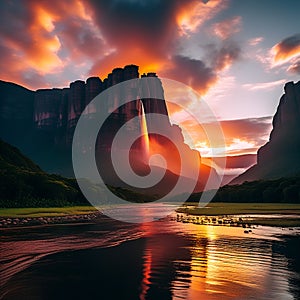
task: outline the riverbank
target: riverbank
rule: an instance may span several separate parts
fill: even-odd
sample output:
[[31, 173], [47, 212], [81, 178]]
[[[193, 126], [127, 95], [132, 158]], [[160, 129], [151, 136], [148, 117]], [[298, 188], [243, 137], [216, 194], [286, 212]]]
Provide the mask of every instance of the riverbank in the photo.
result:
[[0, 228], [16, 227], [31, 226], [35, 226], [51, 224], [83, 223], [92, 221], [98, 218], [102, 214], [95, 208], [91, 206], [76, 206], [72, 207], [65, 207], [43, 208], [0, 208]]
[[251, 225], [259, 225], [283, 227], [300, 227], [300, 204], [262, 203], [210, 203], [204, 207], [200, 207], [194, 203], [186, 203], [175, 211], [178, 213], [177, 220], [183, 222], [190, 222], [198, 224], [217, 225], [236, 226], [251, 227]]
[[[210, 203], [204, 207], [199, 207], [194, 203], [186, 203], [175, 211], [177, 215], [174, 220], [185, 223], [193, 223], [201, 225], [232, 226], [240, 226], [246, 228], [257, 225], [284, 227], [300, 227], [300, 204], [289, 204], [267, 203], [262, 204], [252, 203]], [[81, 223], [96, 222], [103, 214], [95, 208], [91, 206], [75, 206], [71, 207], [37, 208], [0, 208], [0, 228], [22, 227], [27, 226], [54, 225], [58, 224]]]

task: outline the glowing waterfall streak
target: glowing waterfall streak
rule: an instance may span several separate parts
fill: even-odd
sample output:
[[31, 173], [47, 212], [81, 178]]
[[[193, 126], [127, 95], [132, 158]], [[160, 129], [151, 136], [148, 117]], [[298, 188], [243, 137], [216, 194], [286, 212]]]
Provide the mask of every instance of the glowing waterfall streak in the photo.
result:
[[[107, 110], [102, 109], [104, 103], [108, 103], [115, 95], [119, 95], [119, 107], [131, 102], [149, 98], [149, 88], [155, 85], [156, 78], [146, 77], [127, 80], [111, 87], [103, 91], [90, 102], [78, 120], [73, 137], [72, 152], [73, 170], [79, 186], [86, 199], [95, 207], [110, 217], [124, 222], [137, 223], [149, 222], [165, 217], [182, 205], [194, 191], [199, 179], [199, 168], [189, 168], [188, 158], [182, 140], [170, 136], [170, 127], [161, 124], [169, 124], [169, 116], [151, 112], [145, 114], [141, 103], [140, 108], [142, 113], [132, 118], [119, 128], [115, 134], [111, 145], [109, 161], [114, 172], [124, 184], [131, 186], [137, 189], [146, 189], [154, 187], [162, 182], [167, 171], [166, 167], [156, 168], [151, 168], [153, 157], [159, 157], [161, 162], [165, 162], [164, 156], [158, 153], [157, 155], [149, 153], [149, 136], [154, 134], [169, 138], [178, 152], [180, 163], [180, 169], [178, 179], [170, 191], [151, 203], [151, 209], [149, 213], [149, 203], [138, 203], [126, 210], [128, 202], [114, 193], [108, 188], [99, 172], [100, 167], [105, 169], [105, 163], [97, 164], [95, 152], [99, 130], [111, 113]], [[211, 146], [212, 158], [217, 156], [216, 149], [224, 151], [225, 139], [220, 125], [213, 113], [202, 98], [194, 108], [182, 106], [182, 99], [189, 97], [193, 99], [201, 99], [190, 87], [179, 82], [165, 78], [160, 78], [164, 92], [164, 97], [155, 99], [168, 100], [171, 104], [175, 104], [184, 111], [202, 127]], [[141, 176], [133, 170], [130, 161], [130, 149], [138, 138], [145, 144], [145, 150], [149, 155], [150, 172]], [[226, 159], [217, 161], [220, 168], [220, 176], [215, 176], [214, 172], [210, 171], [207, 178], [203, 184], [203, 189], [199, 201], [199, 207], [203, 207], [212, 200], [220, 185], [224, 170], [226, 166]], [[91, 106], [97, 107], [97, 117], [92, 119], [86, 118]], [[142, 125], [144, 140], [141, 136], [142, 132], [138, 130], [133, 131], [132, 134], [128, 134], [128, 128], [135, 128], [137, 123]], [[152, 206], [158, 204], [163, 204], [174, 197], [176, 197], [176, 205], [166, 206]], [[151, 126], [146, 126], [146, 120], [151, 119]], [[195, 156], [197, 165], [199, 156]], [[131, 93], [138, 90], [140, 93]], [[189, 174], [188, 178], [183, 174]]]
[[144, 151], [145, 157], [147, 162], [148, 162], [150, 149], [150, 145], [148, 132], [146, 120], [143, 104], [141, 102], [141, 108], [142, 112], [141, 117], [141, 124], [142, 142], [142, 148]]

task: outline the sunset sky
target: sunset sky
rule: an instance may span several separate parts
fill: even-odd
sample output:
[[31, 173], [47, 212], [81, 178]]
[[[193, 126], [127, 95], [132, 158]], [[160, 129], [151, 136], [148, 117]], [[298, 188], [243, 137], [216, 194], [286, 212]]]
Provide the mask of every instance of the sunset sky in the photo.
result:
[[[271, 120], [283, 91], [283, 84], [288, 81], [298, 81], [300, 72], [300, 1], [294, 0], [287, 1], [269, 0], [254, 1], [248, 0], [205, 0], [201, 1], [183, 0], [90, 0], [50, 1], [32, 0], [26, 1], [8, 0], [0, 2], [0, 32], [1, 42], [0, 79], [17, 83], [31, 89], [68, 86], [71, 81], [97, 75], [103, 79], [113, 68], [133, 63], [140, 66], [140, 72], [155, 71], [160, 76], [180, 81], [189, 85], [199, 92], [221, 122], [226, 137], [227, 155], [235, 155], [254, 152], [267, 141], [271, 127]], [[205, 155], [205, 143], [199, 141], [199, 148]]]

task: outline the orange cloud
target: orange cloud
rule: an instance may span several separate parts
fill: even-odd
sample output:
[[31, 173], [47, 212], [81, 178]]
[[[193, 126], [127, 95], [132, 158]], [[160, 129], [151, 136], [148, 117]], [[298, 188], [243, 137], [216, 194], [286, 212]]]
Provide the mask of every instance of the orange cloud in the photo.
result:
[[280, 63], [285, 62], [299, 55], [300, 55], [300, 34], [296, 34], [298, 35], [291, 36], [283, 40], [272, 48], [271, 51], [274, 56], [274, 62], [276, 63]]
[[209, 1], [192, 1], [186, 5], [181, 6], [178, 11], [176, 15], [176, 20], [180, 35], [188, 35], [188, 34], [196, 31], [203, 23], [212, 18], [221, 10], [227, 5], [227, 1], [217, 0], [211, 0]]
[[[4, 6], [2, 13], [2, 25], [0, 31], [0, 37], [2, 41], [0, 51], [3, 61], [0, 65], [0, 75], [1, 79], [13, 81], [29, 87], [44, 87], [50, 84], [44, 76], [55, 73], [58, 77], [69, 62], [65, 58], [71, 52], [70, 49], [76, 49], [76, 44], [66, 47], [65, 39], [62, 35], [66, 24], [70, 19], [75, 20], [83, 26], [91, 20], [81, 1], [75, 0], [70, 3], [54, 0], [50, 2], [33, 0], [26, 2], [12, 1]], [[62, 77], [60, 81], [65, 81]], [[62, 55], [61, 51], [66, 52]]]
[[[239, 155], [243, 154], [256, 153], [259, 147], [265, 144], [268, 140], [271, 129], [271, 117], [264, 117], [260, 118], [255, 118], [235, 120], [231, 120], [219, 121], [225, 138], [225, 150], [223, 147], [224, 145], [211, 145], [209, 139], [206, 134], [204, 128], [201, 124], [196, 124], [194, 120], [188, 119], [181, 122], [180, 126], [186, 131], [190, 137], [190, 141], [189, 143], [192, 148], [199, 150], [202, 156], [210, 157], [212, 155], [212, 151], [211, 147], [216, 147], [214, 152], [221, 156], [232, 155]], [[206, 128], [209, 128], [210, 124], [204, 124]]]
[[108, 7], [105, 1], [92, 2], [96, 15], [96, 21], [106, 40], [115, 50], [108, 55], [101, 57], [96, 61], [90, 71], [91, 75], [99, 74], [102, 78], [115, 67], [133, 63], [140, 65], [141, 73], [148, 71], [157, 72], [159, 76], [177, 80], [189, 85], [203, 94], [218, 80], [218, 72], [233, 63], [239, 54], [239, 47], [233, 49], [230, 44], [214, 48], [212, 62], [218, 61], [218, 65], [210, 65], [204, 60], [189, 58], [176, 53], [176, 44], [183, 34], [190, 34], [196, 31], [206, 21], [210, 19], [221, 10], [225, 8], [226, 2], [217, 0], [206, 2], [190, 0], [184, 1], [173, 0], [175, 1], [147, 2], [140, 5], [139, 1], [126, 5], [122, 2], [116, 2], [113, 7]]
[[181, 81], [204, 93], [218, 80], [218, 72], [231, 65], [238, 56], [238, 47], [234, 50], [230, 44], [215, 46], [209, 59], [193, 59], [181, 55], [177, 50], [180, 40], [196, 32], [199, 28], [227, 6], [227, 1], [220, 0], [200, 1], [191, 0], [153, 1], [114, 1], [113, 5], [105, 0], [100, 0], [42, 1], [34, 0], [21, 2], [14, 0], [5, 3], [5, 9], [2, 15], [0, 34], [2, 41], [0, 52], [2, 59], [0, 63], [0, 78], [6, 80], [15, 82], [31, 88], [39, 88], [54, 85], [63, 86], [65, 82], [94, 75], [105, 77], [113, 68], [132, 63], [140, 65], [140, 73], [153, 71], [162, 76]]
[[222, 21], [213, 25], [212, 30], [214, 34], [223, 40], [225, 40], [227, 39], [236, 33], [237, 33], [241, 30], [241, 26], [242, 20], [240, 16], [236, 16], [236, 17]]

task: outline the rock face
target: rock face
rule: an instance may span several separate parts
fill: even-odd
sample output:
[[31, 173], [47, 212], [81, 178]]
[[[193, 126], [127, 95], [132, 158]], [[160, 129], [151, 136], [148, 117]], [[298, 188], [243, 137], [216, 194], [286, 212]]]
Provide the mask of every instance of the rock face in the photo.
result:
[[[19, 86], [8, 83], [2, 82], [0, 87], [3, 95], [0, 99], [0, 121], [3, 125], [0, 137], [18, 147], [45, 170], [49, 172], [57, 173], [67, 176], [73, 176], [71, 151], [73, 135], [77, 123], [83, 111], [95, 96], [105, 89], [127, 80], [140, 78], [138, 65], [129, 65], [122, 68], [116, 68], [102, 81], [97, 77], [90, 77], [85, 81], [79, 80], [72, 82], [68, 88], [58, 89], [40, 89], [35, 92], [27, 90]], [[109, 115], [99, 132], [96, 148], [96, 154], [97, 162], [103, 166], [105, 182], [115, 186], [122, 186], [115, 173], [106, 171], [112, 167], [110, 154], [113, 138], [123, 124], [128, 135], [133, 134], [146, 136], [146, 138], [139, 138], [131, 148], [131, 160], [137, 173], [146, 174], [149, 170], [147, 159], [150, 151], [160, 154], [168, 158], [168, 176], [158, 189], [163, 190], [170, 182], [176, 183], [180, 169], [180, 158], [172, 145], [172, 141], [176, 140], [182, 149], [184, 158], [187, 162], [189, 170], [201, 170], [201, 178], [197, 185], [197, 191], [202, 190], [209, 175], [210, 169], [204, 165], [200, 168], [200, 156], [198, 152], [190, 149], [184, 142], [183, 136], [179, 127], [170, 123], [162, 83], [155, 73], [147, 73], [140, 77], [151, 79], [146, 81], [134, 81], [125, 86], [116, 86], [113, 93], [110, 93], [108, 99], [98, 107], [90, 104], [86, 113], [89, 119], [96, 118], [99, 110]], [[157, 126], [157, 122], [151, 114], [160, 114], [166, 116], [159, 123], [167, 133], [168, 139], [159, 135], [147, 133]], [[122, 96], [131, 101], [120, 106], [120, 100]], [[189, 179], [189, 171], [184, 176]], [[141, 99], [140, 94], [147, 95]]]
[[250, 181], [262, 179], [270, 179], [291, 176], [300, 174], [300, 91], [300, 81], [295, 84], [292, 82], [287, 83], [284, 88], [285, 93], [281, 98], [275, 115], [273, 119], [273, 129], [270, 135], [269, 142], [259, 149], [257, 155], [257, 164], [252, 167], [244, 173], [233, 180], [230, 184], [239, 184], [245, 181]]
[[21, 144], [25, 146], [23, 148], [27, 153], [29, 149], [26, 143], [27, 141], [32, 139], [32, 132], [34, 128], [33, 120], [34, 98], [34, 92], [12, 83], [1, 81], [0, 82], [0, 137], [6, 141], [17, 146]]
[[[43, 133], [47, 134], [48, 138], [53, 140], [53, 144], [63, 146], [67, 148], [71, 146], [73, 133], [79, 118], [82, 112], [92, 99], [102, 91], [121, 82], [132, 79], [139, 78], [138, 66], [133, 65], [129, 65], [122, 68], [117, 68], [113, 70], [103, 82], [97, 77], [91, 77], [84, 81], [78, 80], [70, 84], [69, 88], [59, 89], [43, 89], [37, 90], [34, 94], [33, 116], [34, 122], [34, 128], [42, 135]], [[143, 99], [143, 102], [133, 101], [124, 106], [119, 107], [119, 99], [121, 94], [132, 98], [136, 98], [139, 92], [139, 87], [132, 87], [127, 91], [118, 91], [109, 99], [107, 103], [104, 103], [102, 109], [107, 111], [113, 115], [109, 125], [111, 129], [121, 124], [142, 113], [142, 103], [143, 105], [145, 114], [152, 113], [161, 113], [168, 116], [168, 114], [165, 101], [159, 100], [163, 98], [163, 90], [160, 82], [158, 79], [150, 86], [146, 87], [149, 95], [147, 99]], [[142, 77], [157, 77], [155, 73], [142, 74]], [[96, 107], [89, 106], [89, 114], [96, 113]], [[151, 120], [147, 120], [147, 121], [151, 127]], [[112, 124], [114, 119], [116, 124]], [[140, 125], [136, 123], [136, 128]]]

